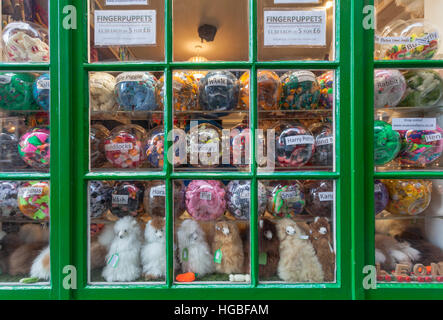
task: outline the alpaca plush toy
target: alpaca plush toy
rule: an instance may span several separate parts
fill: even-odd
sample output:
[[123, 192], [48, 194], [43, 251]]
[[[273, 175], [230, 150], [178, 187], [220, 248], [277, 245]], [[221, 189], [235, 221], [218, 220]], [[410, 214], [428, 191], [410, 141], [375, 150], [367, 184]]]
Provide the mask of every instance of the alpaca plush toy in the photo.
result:
[[268, 278], [273, 276], [277, 274], [277, 269], [280, 257], [279, 249], [280, 243], [277, 234], [277, 230], [275, 224], [270, 220], [265, 218], [259, 219], [259, 276], [264, 278]]
[[328, 219], [324, 217], [316, 217], [314, 221], [309, 225], [310, 229], [310, 238], [315, 251], [323, 270], [324, 274], [324, 280], [328, 282], [334, 281], [335, 277], [335, 254], [332, 241], [331, 230], [330, 224]]
[[[161, 217], [155, 217], [151, 220], [147, 222], [144, 233], [145, 239], [141, 252], [141, 258], [143, 269], [143, 274], [146, 280], [160, 279], [164, 279], [166, 275], [166, 243], [165, 222], [165, 218]], [[176, 260], [173, 267], [177, 266]]]
[[310, 230], [308, 226], [305, 227], [301, 224], [295, 222], [288, 218], [283, 218], [277, 224], [277, 231], [280, 242], [280, 259], [278, 265], [278, 276], [283, 280], [287, 282], [320, 282], [324, 281], [324, 274], [320, 263], [316, 255], [313, 247], [304, 229]]
[[93, 238], [90, 245], [90, 262], [91, 270], [96, 270], [94, 269], [103, 268], [106, 264], [106, 256], [109, 250], [111, 244], [114, 238], [114, 224], [107, 224], [101, 231], [98, 236]]
[[400, 242], [396, 240], [392, 237], [387, 235], [377, 234], [375, 236], [375, 262], [380, 264], [381, 268], [387, 271], [391, 271], [395, 269], [396, 264], [406, 264], [411, 265], [415, 262], [419, 262], [421, 255], [419, 251], [411, 247], [408, 242]]
[[136, 219], [130, 216], [125, 216], [116, 222], [114, 226], [114, 239], [111, 244], [110, 248], [106, 257], [107, 261], [107, 264], [103, 270], [102, 275], [107, 282], [128, 282], [133, 281], [139, 278], [141, 274], [140, 261], [140, 255], [141, 243], [140, 239], [141, 231]]
[[235, 222], [227, 221], [221, 221], [216, 223], [214, 241], [212, 245], [216, 272], [228, 274], [237, 274], [243, 272], [244, 256], [243, 247], [238, 228]]
[[42, 280], [49, 281], [50, 277], [50, 250], [49, 246], [45, 247], [36, 258], [32, 264], [31, 271], [30, 269], [30, 274], [31, 278], [37, 278]]
[[182, 222], [178, 229], [177, 234], [179, 253], [179, 257], [181, 264], [183, 273], [191, 272], [199, 275], [197, 276], [203, 276], [207, 274], [213, 273], [215, 268], [213, 260], [213, 256], [205, 239], [205, 235], [197, 222], [193, 220], [189, 219]]

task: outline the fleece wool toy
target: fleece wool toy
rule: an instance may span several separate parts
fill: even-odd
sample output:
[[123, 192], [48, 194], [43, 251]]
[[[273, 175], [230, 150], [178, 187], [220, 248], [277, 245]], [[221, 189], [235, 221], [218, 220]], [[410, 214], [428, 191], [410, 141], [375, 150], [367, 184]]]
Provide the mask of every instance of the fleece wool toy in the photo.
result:
[[335, 252], [333, 246], [330, 223], [328, 219], [324, 217], [316, 217], [314, 221], [309, 225], [310, 229], [310, 238], [324, 273], [324, 279], [326, 282], [330, 282], [334, 281], [335, 277]]
[[50, 277], [50, 250], [49, 246], [45, 247], [36, 258], [32, 264], [31, 270], [30, 273], [30, 277], [47, 281], [49, 281]]
[[103, 270], [102, 275], [107, 282], [128, 282], [133, 281], [139, 278], [141, 274], [140, 259], [141, 240], [140, 242], [141, 231], [136, 219], [130, 216], [125, 216], [116, 222], [114, 226], [114, 238], [112, 242], [108, 253], [106, 257], [107, 264]]
[[388, 235], [376, 234], [375, 237], [375, 262], [380, 264], [381, 268], [388, 271], [395, 270], [396, 264], [402, 264], [411, 265], [415, 262], [419, 262], [421, 255], [419, 251], [411, 247], [408, 242], [400, 242]]
[[283, 280], [287, 282], [324, 282], [324, 274], [320, 263], [315, 253], [315, 251], [304, 229], [309, 229], [309, 227], [304, 228], [301, 224], [295, 222], [288, 218], [283, 218], [277, 224], [277, 230], [280, 243], [280, 258], [278, 266], [278, 276]]
[[240, 236], [237, 224], [231, 221], [221, 221], [216, 223], [214, 240], [212, 246], [216, 272], [228, 274], [240, 274], [243, 270], [244, 258], [243, 245]]
[[259, 220], [259, 276], [264, 278], [268, 278], [276, 275], [277, 271], [278, 263], [280, 258], [279, 249], [280, 243], [277, 235], [277, 231], [275, 223], [268, 219], [264, 218]]
[[182, 222], [182, 223], [178, 229], [177, 234], [179, 253], [179, 257], [182, 268], [182, 272], [185, 273], [190, 272], [195, 273], [199, 276], [203, 276], [214, 272], [215, 268], [213, 261], [213, 257], [208, 244], [206, 241], [204, 233], [196, 221], [189, 219]]

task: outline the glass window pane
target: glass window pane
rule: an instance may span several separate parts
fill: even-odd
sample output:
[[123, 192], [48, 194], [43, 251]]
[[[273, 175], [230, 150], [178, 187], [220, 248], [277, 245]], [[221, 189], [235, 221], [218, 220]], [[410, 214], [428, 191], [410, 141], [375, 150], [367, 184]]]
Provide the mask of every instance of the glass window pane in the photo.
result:
[[258, 184], [258, 212], [260, 216], [258, 221], [259, 271], [260, 282], [282, 282], [293, 283], [316, 282], [335, 282], [336, 266], [335, 235], [335, 185], [333, 181], [269, 181], [261, 180]]
[[90, 229], [89, 238], [89, 282], [96, 283], [129, 282], [164, 282], [166, 271], [165, 195], [165, 181], [89, 181], [89, 225]]
[[0, 101], [0, 172], [49, 172], [50, 160], [50, 135], [49, 120], [50, 98], [50, 82], [48, 73], [26, 72], [12, 72], [6, 71], [0, 73], [0, 95], [2, 98]]
[[0, 32], [2, 35], [2, 53], [0, 56], [0, 62], [13, 63], [49, 63], [50, 58], [49, 53], [49, 34], [48, 30], [49, 22], [49, 0], [36, 0], [34, 1], [1, 1], [1, 6], [0, 10], [1, 18]]
[[164, 0], [133, 1], [134, 5], [128, 5], [128, 1], [116, 0], [97, 0], [93, 1], [89, 1], [90, 5], [89, 16], [89, 46], [88, 51], [89, 62], [113, 62], [136, 61], [164, 61], [165, 57], [164, 46]]
[[384, 180], [376, 180], [374, 184], [375, 210], [375, 259], [377, 266], [378, 282], [426, 283], [443, 281], [443, 243], [442, 232], [443, 228], [442, 219], [443, 180], [413, 180], [388, 179]]
[[0, 181], [0, 283], [18, 283], [22, 281], [25, 283], [48, 283], [50, 278], [49, 241], [49, 182], [45, 181]]
[[244, 70], [194, 70], [190, 71], [174, 71], [173, 78], [174, 129], [173, 162], [175, 171], [250, 171], [251, 158], [249, 116], [249, 72]]
[[260, 70], [257, 75], [258, 97], [258, 116], [257, 149], [256, 160], [260, 171], [271, 171], [320, 170], [333, 171], [335, 163], [335, 100], [334, 71], [282, 70]]
[[189, 61], [193, 62], [212, 61], [244, 61], [248, 60], [249, 54], [249, 23], [248, 0], [232, 0], [214, 1], [208, 2], [204, 0], [173, 0], [173, 57], [174, 61]]
[[375, 83], [374, 87], [375, 105], [374, 141], [375, 155], [375, 164], [378, 171], [399, 170], [439, 170], [442, 164], [443, 142], [443, 121], [442, 112], [443, 82], [442, 78], [443, 70], [420, 69], [398, 70], [380, 70], [375, 71]]
[[174, 183], [175, 194], [174, 203], [175, 223], [175, 241], [178, 249], [177, 258], [174, 262], [175, 276], [175, 281], [180, 283], [201, 282], [217, 282], [250, 283], [250, 245], [249, 241], [250, 197], [250, 181], [246, 180], [217, 181], [213, 180], [185, 180]]
[[385, 0], [375, 0], [377, 16], [377, 25], [375, 41], [375, 59], [386, 60], [404, 60], [415, 59], [419, 60], [440, 59], [442, 58], [443, 49], [441, 45], [439, 36], [442, 32], [443, 28], [443, 24], [440, 13], [443, 8], [443, 0], [437, 0], [390, 1]]
[[159, 171], [163, 170], [164, 152], [163, 101], [163, 72], [93, 72], [89, 74], [90, 102], [90, 170], [95, 171]]
[[258, 32], [257, 36], [258, 46], [258, 60], [264, 61], [275, 60], [322, 60], [331, 61], [335, 59], [335, 1], [331, 0], [314, 0], [309, 3], [303, 4], [302, 1], [280, 0], [258, 0]]

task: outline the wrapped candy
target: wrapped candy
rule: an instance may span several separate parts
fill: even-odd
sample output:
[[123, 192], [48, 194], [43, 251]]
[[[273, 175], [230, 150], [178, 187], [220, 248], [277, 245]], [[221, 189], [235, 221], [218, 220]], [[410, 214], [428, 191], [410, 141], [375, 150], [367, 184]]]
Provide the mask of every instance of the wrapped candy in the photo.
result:
[[[191, 72], [187, 72], [175, 71], [173, 74], [173, 105], [175, 110], [179, 111], [198, 110], [198, 81], [196, 80]], [[158, 81], [159, 90], [157, 90], [159, 95], [158, 97], [159, 105], [163, 106], [164, 94], [164, 75]]]
[[408, 70], [404, 75], [407, 85], [405, 96], [399, 106], [414, 107], [423, 107], [434, 106], [440, 101], [443, 96], [443, 81], [439, 74], [432, 70]]
[[95, 72], [90, 74], [89, 79], [90, 101], [91, 111], [114, 111], [116, 108], [116, 102], [115, 95], [114, 91], [116, 86], [116, 80], [114, 76], [108, 73], [102, 72]]
[[37, 78], [33, 85], [33, 97], [36, 104], [46, 111], [49, 111], [50, 107], [50, 76], [48, 73], [44, 73], [46, 74], [43, 74]]
[[432, 182], [429, 180], [382, 180], [383, 184], [387, 187], [390, 198], [386, 210], [395, 215], [417, 215], [426, 210], [430, 203], [431, 199]]
[[274, 127], [276, 138], [275, 148], [276, 152], [276, 163], [281, 167], [300, 167], [306, 164], [311, 158], [315, 149], [315, 141], [313, 136], [307, 129], [300, 125], [281, 124]]
[[109, 130], [101, 124], [93, 124], [90, 129], [90, 148], [91, 168], [99, 168], [106, 162], [105, 149], [105, 140], [110, 134]]
[[401, 143], [400, 134], [396, 131], [393, 130], [391, 125], [383, 121], [374, 121], [374, 159], [375, 165], [379, 166], [384, 165], [393, 160], [398, 154], [401, 148]]
[[19, 153], [23, 160], [27, 164], [35, 169], [48, 169], [50, 164], [50, 133], [48, 128], [33, 128], [22, 136], [19, 143], [18, 147]]
[[395, 107], [399, 104], [403, 97], [406, 91], [406, 82], [404, 77], [400, 71], [396, 70], [391, 70], [376, 70], [374, 77], [374, 98], [375, 108], [384, 108]]
[[320, 88], [315, 75], [311, 72], [306, 70], [300, 70], [298, 71], [291, 71], [286, 73], [281, 77], [282, 89], [282, 94], [280, 102], [280, 108], [283, 110], [310, 110], [319, 108]]
[[163, 168], [164, 158], [164, 130], [162, 126], [159, 126], [154, 128], [147, 134], [147, 138], [145, 143], [144, 150], [145, 155], [150, 166], [154, 168]]
[[91, 218], [99, 218], [109, 209], [111, 205], [112, 196], [111, 195], [113, 190], [111, 186], [109, 186], [106, 182], [96, 181], [91, 181], [89, 184], [89, 214]]
[[201, 109], [207, 111], [221, 111], [232, 110], [236, 108], [239, 100], [239, 84], [237, 79], [230, 71], [209, 71], [199, 82], [199, 104]]
[[410, 130], [404, 133], [404, 147], [399, 156], [400, 163], [417, 166], [425, 166], [431, 164], [436, 161], [441, 157], [443, 150], [443, 130], [437, 126], [435, 130]]
[[324, 123], [320, 122], [318, 123], [314, 123], [308, 130], [313, 134], [315, 141], [315, 151], [309, 163], [315, 166], [332, 166], [334, 157], [334, 135], [332, 127], [329, 123]]
[[142, 141], [144, 141], [146, 137], [146, 131], [141, 126], [135, 125], [124, 125], [115, 128], [111, 131], [110, 136], [107, 137], [105, 141], [105, 151], [107, 160], [116, 168], [129, 168], [131, 169], [139, 167], [143, 159], [142, 156]]
[[319, 109], [320, 108], [325, 109], [332, 109], [332, 108], [334, 104], [334, 72], [332, 71], [328, 71], [317, 77], [317, 80], [320, 87]]
[[126, 72], [120, 74], [116, 79], [115, 92], [117, 101], [121, 108], [126, 111], [153, 111], [158, 109], [157, 100], [157, 94], [158, 86], [156, 78], [150, 72]]
[[186, 188], [185, 200], [187, 212], [196, 220], [204, 220], [202, 221], [214, 220], [223, 215], [226, 209], [225, 190], [223, 185], [220, 181], [212, 180], [192, 180]]
[[17, 200], [20, 211], [26, 216], [32, 219], [39, 220], [49, 220], [49, 183], [45, 181], [30, 181], [28, 182], [23, 182], [19, 187]]
[[[165, 181], [150, 181], [146, 183], [145, 188], [143, 202], [145, 213], [146, 213], [152, 216], [165, 216], [166, 202], [166, 196]], [[174, 199], [173, 206], [174, 216], [177, 217], [181, 215], [185, 209], [185, 186], [181, 180], [174, 180], [173, 185], [173, 191]]]
[[237, 125], [230, 130], [230, 137], [231, 159], [231, 164], [237, 167], [247, 167], [251, 163], [250, 158], [250, 130], [247, 124], [242, 123]]
[[[232, 215], [241, 220], [249, 220], [250, 212], [250, 188], [251, 184], [250, 181], [244, 180], [234, 180], [229, 182], [226, 188], [226, 198], [227, 208]], [[267, 203], [266, 192], [265, 188], [261, 182], [258, 182], [258, 214], [262, 216], [266, 208]]]
[[2, 37], [3, 43], [3, 47], [5, 51], [5, 57], [8, 62], [49, 62], [49, 47], [47, 43], [48, 36], [47, 35], [47, 31], [38, 25], [33, 23], [25, 22], [11, 22], [4, 28]]
[[334, 194], [333, 181], [309, 181], [304, 185], [306, 192], [306, 211], [310, 214], [314, 216], [318, 216], [330, 218], [332, 216], [333, 208]]
[[375, 215], [376, 215], [383, 211], [386, 207], [389, 201], [389, 194], [387, 189], [385, 185], [379, 180], [375, 180], [374, 185], [374, 205]]
[[12, 181], [0, 181], [0, 216], [7, 217], [15, 215], [19, 211], [17, 199], [18, 193], [18, 189], [19, 183]]
[[0, 108], [7, 110], [28, 110], [37, 109], [33, 102], [33, 84], [35, 79], [33, 75], [28, 73], [0, 72]]
[[292, 217], [298, 214], [302, 213], [306, 203], [305, 196], [302, 185], [297, 181], [288, 182], [274, 182], [270, 183], [267, 187], [267, 191], [268, 199], [267, 204], [268, 212], [277, 217]]
[[133, 216], [137, 216], [141, 209], [142, 199], [144, 190], [142, 185], [138, 183], [132, 182], [119, 182], [113, 187], [111, 195], [111, 213], [116, 216], [120, 218], [128, 215]]
[[208, 123], [203, 123], [195, 127], [191, 128], [187, 135], [189, 163], [194, 166], [202, 168], [211, 168], [216, 167], [219, 165], [222, 154], [221, 149], [221, 137], [222, 135], [220, 129]]
[[434, 55], [438, 52], [439, 44], [439, 35], [438, 28], [422, 19], [415, 19], [406, 21], [402, 20], [397, 20], [386, 26], [379, 36], [376, 37], [376, 45], [377, 55], [379, 59], [387, 60], [426, 59], [432, 59]]

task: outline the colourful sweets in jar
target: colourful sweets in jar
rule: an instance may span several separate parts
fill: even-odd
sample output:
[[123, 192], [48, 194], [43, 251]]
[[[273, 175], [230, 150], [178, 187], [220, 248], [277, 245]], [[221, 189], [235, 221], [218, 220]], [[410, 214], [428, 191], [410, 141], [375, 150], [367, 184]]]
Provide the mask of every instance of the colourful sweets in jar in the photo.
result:
[[153, 111], [158, 109], [157, 99], [158, 93], [157, 94], [158, 87], [157, 80], [154, 75], [148, 72], [124, 72], [116, 77], [115, 93], [117, 102], [122, 110], [127, 111]]
[[332, 71], [328, 71], [316, 78], [320, 87], [320, 91], [319, 108], [326, 109], [332, 109], [332, 108], [334, 104], [334, 72]]
[[95, 72], [90, 74], [89, 79], [90, 102], [91, 110], [96, 112], [103, 111], [109, 112], [115, 110], [117, 106], [116, 103], [115, 93], [114, 92], [116, 84], [116, 79], [112, 74], [104, 72]]
[[28, 182], [24, 182], [19, 186], [17, 200], [19, 209], [23, 214], [29, 218], [36, 220], [49, 220], [49, 183], [45, 181], [30, 181]]
[[24, 162], [35, 169], [44, 170], [49, 169], [50, 161], [50, 133], [48, 128], [33, 128], [24, 134], [20, 139], [18, 147], [18, 151]]
[[313, 216], [318, 216], [330, 218], [332, 216], [334, 199], [334, 187], [332, 181], [307, 181], [304, 185], [306, 196], [306, 211]]
[[35, 103], [45, 111], [49, 111], [50, 107], [50, 76], [47, 72], [38, 77], [35, 81], [33, 85], [33, 96]]
[[319, 108], [320, 88], [315, 75], [311, 72], [306, 70], [300, 70], [298, 71], [291, 71], [286, 73], [280, 78], [282, 85], [282, 94], [280, 102], [280, 109], [285, 110], [311, 110]]
[[99, 168], [104, 165], [106, 161], [105, 150], [105, 140], [109, 137], [110, 133], [107, 128], [100, 124], [93, 124], [90, 129], [90, 148], [91, 168]]
[[111, 213], [119, 218], [126, 216], [137, 216], [141, 210], [142, 206], [142, 200], [144, 189], [142, 183], [132, 182], [120, 182], [115, 185], [112, 190], [111, 197]]
[[202, 110], [209, 111], [229, 111], [237, 108], [239, 99], [239, 84], [237, 79], [230, 71], [209, 71], [199, 82], [199, 105]]
[[437, 72], [433, 70], [409, 70], [403, 74], [405, 76], [407, 86], [405, 95], [399, 106], [410, 107], [429, 107], [434, 106], [439, 103], [443, 96], [443, 80]]
[[214, 220], [223, 215], [226, 209], [225, 191], [224, 186], [220, 181], [212, 180], [193, 180], [188, 185], [186, 189], [185, 200], [187, 212], [196, 220], [200, 220], [207, 221]]
[[230, 137], [231, 159], [230, 163], [237, 167], [247, 167], [250, 163], [250, 130], [247, 124], [242, 123], [233, 127], [230, 131]]
[[309, 130], [300, 125], [284, 124], [286, 123], [278, 125], [274, 128], [276, 137], [275, 148], [275, 154], [276, 164], [281, 167], [300, 167], [308, 163], [315, 151], [315, 141], [313, 136]]
[[33, 94], [33, 85], [35, 78], [32, 74], [26, 73], [0, 72], [0, 108], [7, 110], [31, 110], [38, 109], [34, 103]]
[[376, 70], [374, 76], [374, 100], [375, 108], [383, 108], [396, 107], [400, 102], [405, 94], [406, 90], [406, 83], [405, 79], [403, 75], [400, 71], [396, 70]]
[[154, 168], [163, 168], [164, 158], [164, 131], [162, 125], [154, 128], [147, 134], [147, 138], [145, 143], [144, 150], [146, 158], [150, 166]]
[[443, 130], [437, 126], [435, 130], [410, 130], [404, 133], [404, 147], [399, 157], [401, 163], [404, 164], [416, 166], [426, 166], [431, 164], [440, 159], [443, 151]]
[[379, 180], [375, 180], [374, 183], [374, 207], [375, 215], [376, 215], [383, 211], [386, 207], [389, 201], [389, 194], [387, 189], [385, 185]]
[[[190, 72], [175, 71], [173, 74], [173, 102], [174, 110], [179, 111], [198, 110], [198, 81], [194, 77], [192, 73]], [[165, 93], [164, 88], [164, 75], [158, 80], [158, 97], [159, 105], [163, 106], [164, 97]]]
[[375, 165], [379, 166], [384, 165], [388, 163], [394, 159], [398, 154], [401, 148], [401, 142], [400, 135], [397, 131], [393, 130], [391, 125], [383, 121], [374, 121], [374, 159]]
[[267, 186], [268, 202], [268, 212], [277, 217], [292, 217], [302, 212], [306, 204], [305, 195], [302, 185], [297, 181], [290, 182], [272, 182]]
[[392, 214], [397, 215], [417, 215], [426, 210], [430, 203], [431, 199], [432, 182], [429, 180], [382, 180], [383, 184], [387, 187], [390, 198], [386, 210]]

